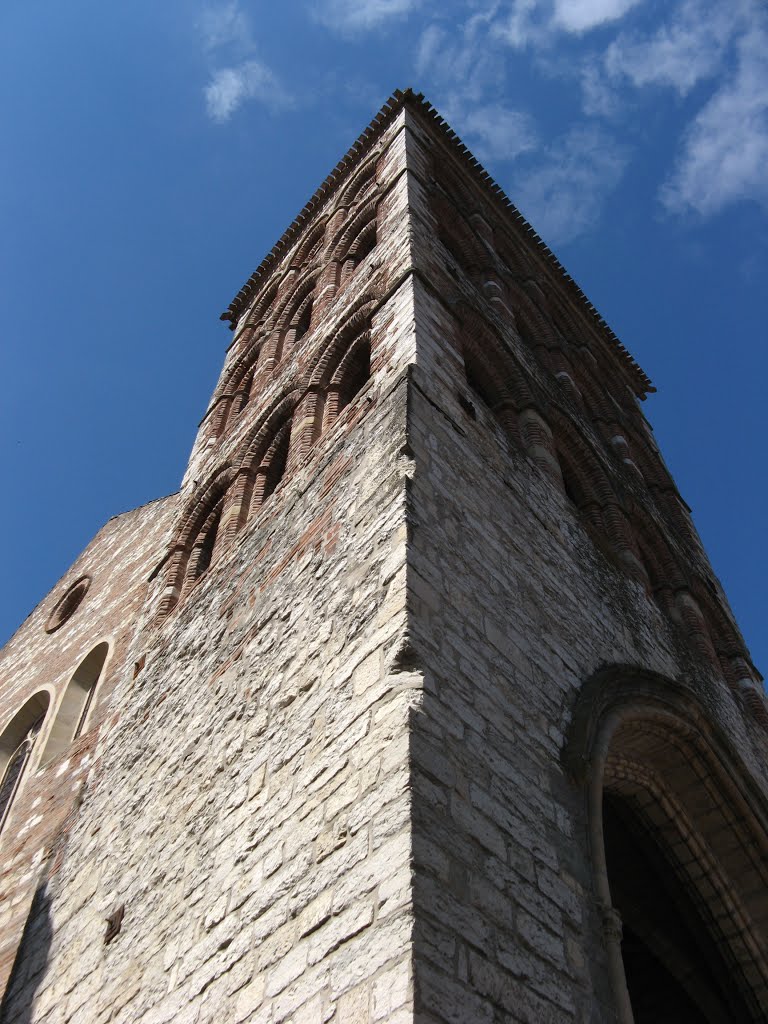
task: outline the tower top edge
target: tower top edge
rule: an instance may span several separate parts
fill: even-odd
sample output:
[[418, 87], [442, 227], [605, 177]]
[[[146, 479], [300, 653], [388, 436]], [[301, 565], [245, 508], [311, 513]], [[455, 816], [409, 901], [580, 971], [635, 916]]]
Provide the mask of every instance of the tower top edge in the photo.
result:
[[327, 176], [240, 289], [219, 319], [229, 322], [232, 329], [261, 285], [318, 209], [327, 201], [348, 171], [366, 154], [405, 105], [418, 111], [437, 132], [470, 174], [490, 196], [504, 216], [513, 220], [562, 280], [580, 306], [586, 311], [634, 381], [636, 393], [642, 398], [656, 390], [653, 383], [558, 258], [457, 134], [422, 93], [410, 87], [402, 90], [396, 88], [352, 145]]

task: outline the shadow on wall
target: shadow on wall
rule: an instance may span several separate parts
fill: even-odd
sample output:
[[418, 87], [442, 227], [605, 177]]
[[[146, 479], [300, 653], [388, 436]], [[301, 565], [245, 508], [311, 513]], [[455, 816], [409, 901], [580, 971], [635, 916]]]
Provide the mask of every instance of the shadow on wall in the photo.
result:
[[47, 890], [47, 884], [44, 880], [39, 886], [33, 899], [4, 998], [0, 1007], [0, 1024], [31, 1024], [34, 1018], [34, 1002], [48, 959], [52, 938], [51, 911], [51, 900]]

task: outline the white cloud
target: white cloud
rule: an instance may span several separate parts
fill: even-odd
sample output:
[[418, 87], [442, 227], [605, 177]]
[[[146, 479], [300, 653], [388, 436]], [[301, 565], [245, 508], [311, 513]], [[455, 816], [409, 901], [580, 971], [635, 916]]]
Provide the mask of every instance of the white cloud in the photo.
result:
[[431, 79], [453, 93], [460, 82], [462, 104], [477, 102], [489, 92], [499, 93], [503, 87], [505, 71], [502, 55], [495, 50], [488, 40], [488, 15], [476, 15], [462, 26], [450, 32], [438, 24], [429, 25], [422, 34], [417, 51], [416, 69], [420, 76], [429, 75]]
[[656, 85], [672, 87], [684, 96], [699, 82], [719, 72], [726, 51], [739, 25], [742, 5], [736, 0], [723, 4], [718, 0], [714, 3], [697, 0], [686, 0], [671, 19], [653, 34], [645, 37], [622, 35], [612, 42], [605, 53], [604, 66], [608, 75], [615, 80], [627, 78], [637, 87]]
[[671, 180], [662, 188], [661, 199], [668, 209], [679, 212], [692, 209], [703, 215], [714, 214], [731, 202], [750, 199], [764, 204], [768, 202], [768, 28], [764, 19], [739, 40], [737, 69], [717, 91], [696, 117], [685, 138], [683, 151]]
[[247, 15], [242, 10], [236, 0], [231, 0], [231, 2], [208, 8], [203, 12], [200, 23], [200, 28], [203, 44], [206, 50], [212, 50], [224, 47], [233, 46], [250, 49], [253, 44], [250, 25]]
[[256, 100], [273, 109], [283, 108], [290, 105], [290, 99], [284, 92], [270, 69], [256, 60], [247, 60], [236, 66], [218, 69], [213, 75], [205, 90], [206, 108], [210, 117], [220, 123], [226, 122], [245, 100]]
[[533, 150], [539, 145], [532, 118], [525, 112], [508, 108], [500, 104], [488, 104], [472, 108], [462, 115], [457, 113], [451, 120], [470, 144], [475, 154], [482, 162], [511, 161], [523, 153]]
[[350, 34], [372, 30], [391, 20], [407, 16], [418, 4], [419, 0], [323, 0], [315, 6], [315, 14], [318, 20], [329, 28], [344, 34]]
[[236, 0], [208, 7], [204, 12], [199, 25], [202, 46], [220, 66], [214, 67], [204, 93], [207, 113], [216, 122], [225, 123], [246, 100], [255, 100], [272, 109], [286, 108], [292, 104], [291, 99], [272, 70], [256, 56], [256, 47], [249, 18]]
[[622, 108], [622, 99], [614, 83], [609, 80], [603, 71], [602, 67], [596, 65], [593, 60], [584, 64], [581, 73], [582, 107], [584, 113], [590, 116], [611, 117], [619, 113]]
[[563, 33], [582, 34], [621, 19], [644, 0], [513, 0], [507, 12], [498, 21], [494, 30], [496, 35], [515, 48], [551, 45], [557, 35]]
[[499, 20], [494, 27], [494, 34], [512, 47], [521, 49], [529, 45], [543, 42], [548, 34], [548, 20], [543, 15], [543, 10], [541, 0], [514, 0], [508, 12], [503, 19]]
[[582, 33], [622, 18], [643, 0], [554, 0], [553, 24], [571, 33]]
[[581, 126], [571, 130], [563, 139], [555, 141], [549, 149], [546, 162], [533, 168], [517, 179], [509, 195], [546, 241], [552, 244], [566, 243], [597, 223], [605, 196], [617, 186], [626, 164], [626, 155], [615, 143], [593, 127]]

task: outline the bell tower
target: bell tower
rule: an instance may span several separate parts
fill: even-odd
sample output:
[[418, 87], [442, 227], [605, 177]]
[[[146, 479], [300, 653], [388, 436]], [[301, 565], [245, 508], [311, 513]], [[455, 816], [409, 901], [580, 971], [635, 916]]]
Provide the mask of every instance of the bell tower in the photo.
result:
[[2, 832], [5, 993], [1, 1018], [8, 1022], [343, 1024], [499, 1024], [503, 1022], [759, 1022], [768, 1011], [768, 715], [760, 679], [641, 408], [652, 384], [565, 270], [429, 103], [409, 90], [392, 96], [222, 314], [233, 336], [178, 494], [109, 523], [0, 655], [0, 754], [7, 750]]

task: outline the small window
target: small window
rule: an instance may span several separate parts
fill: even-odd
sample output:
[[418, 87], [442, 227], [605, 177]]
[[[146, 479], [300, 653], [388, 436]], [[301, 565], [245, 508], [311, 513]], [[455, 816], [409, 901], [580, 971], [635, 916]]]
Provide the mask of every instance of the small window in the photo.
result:
[[59, 629], [76, 611], [86, 595], [91, 583], [90, 577], [84, 576], [73, 583], [56, 605], [51, 614], [45, 627], [46, 632], [52, 633]]
[[290, 430], [283, 430], [268, 454], [268, 464], [264, 469], [265, 480], [262, 495], [262, 504], [269, 498], [279, 485], [285, 473], [288, 458], [290, 437]]
[[357, 246], [351, 254], [355, 270], [360, 265], [375, 248], [377, 243], [377, 234], [376, 221], [374, 220], [361, 234]]
[[339, 414], [355, 397], [362, 389], [370, 378], [370, 341], [367, 337], [364, 342], [357, 345], [349, 352], [351, 356], [346, 362], [342, 381], [340, 383], [337, 410]]
[[304, 308], [298, 321], [295, 326], [294, 343], [297, 342], [309, 331], [311, 324], [313, 304], [311, 299]]
[[210, 522], [200, 543], [195, 545], [196, 551], [196, 556], [191, 574], [193, 579], [197, 579], [207, 571], [212, 562], [219, 529], [221, 511], [220, 509]]

